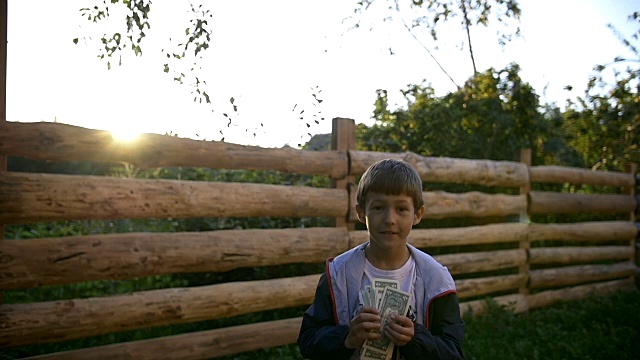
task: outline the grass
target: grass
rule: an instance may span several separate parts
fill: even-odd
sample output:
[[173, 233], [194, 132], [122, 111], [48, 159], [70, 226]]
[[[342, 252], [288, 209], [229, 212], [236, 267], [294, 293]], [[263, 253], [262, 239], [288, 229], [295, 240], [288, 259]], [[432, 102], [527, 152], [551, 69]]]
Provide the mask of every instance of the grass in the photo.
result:
[[515, 314], [495, 305], [490, 306], [490, 310], [483, 316], [471, 319], [465, 319], [467, 326], [464, 348], [466, 359], [482, 360], [487, 359], [495, 360], [510, 359], [530, 360], [579, 359], [584, 360], [595, 359], [640, 359], [640, 291], [636, 290], [629, 292], [622, 292], [606, 295], [595, 295], [581, 301], [562, 302], [546, 308], [533, 310], [528, 314]]

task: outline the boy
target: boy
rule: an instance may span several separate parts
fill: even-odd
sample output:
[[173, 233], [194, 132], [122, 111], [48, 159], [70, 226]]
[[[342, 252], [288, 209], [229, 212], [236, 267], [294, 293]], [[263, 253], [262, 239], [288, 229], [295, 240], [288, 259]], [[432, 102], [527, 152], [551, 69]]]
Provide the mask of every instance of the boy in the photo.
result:
[[[374, 163], [363, 175], [358, 185], [356, 210], [359, 220], [366, 225], [369, 235], [369, 241], [327, 261], [325, 273], [320, 278], [313, 303], [304, 314], [298, 339], [298, 344], [303, 357], [313, 359], [421, 359], [463, 359], [462, 345], [465, 325], [461, 318], [455, 284], [448, 270], [430, 256], [407, 243], [407, 238], [413, 226], [420, 222], [424, 212], [424, 203], [422, 195], [422, 181], [413, 167], [400, 160], [386, 159]], [[383, 314], [363, 295], [374, 286], [373, 282], [395, 282], [398, 288], [395, 294], [411, 294], [405, 300], [409, 309], [406, 314]], [[371, 349], [379, 352], [385, 337], [392, 342], [388, 354], [384, 357], [379, 353], [370, 353]]]

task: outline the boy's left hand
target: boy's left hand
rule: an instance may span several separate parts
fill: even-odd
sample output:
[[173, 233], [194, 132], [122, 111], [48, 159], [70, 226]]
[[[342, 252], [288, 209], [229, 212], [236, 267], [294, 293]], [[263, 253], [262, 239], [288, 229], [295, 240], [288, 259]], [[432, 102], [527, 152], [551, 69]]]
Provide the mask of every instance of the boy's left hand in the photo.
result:
[[403, 346], [407, 344], [414, 336], [414, 325], [412, 321], [408, 317], [404, 316], [396, 315], [391, 315], [384, 326], [384, 330], [387, 336], [398, 346]]

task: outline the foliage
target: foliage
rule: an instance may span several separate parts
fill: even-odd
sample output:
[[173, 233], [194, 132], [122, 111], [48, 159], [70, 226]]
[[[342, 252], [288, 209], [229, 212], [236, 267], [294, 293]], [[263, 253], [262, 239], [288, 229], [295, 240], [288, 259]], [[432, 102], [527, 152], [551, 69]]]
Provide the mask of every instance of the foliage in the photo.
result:
[[[629, 50], [633, 58], [618, 56], [609, 64], [595, 66], [594, 75], [590, 78], [584, 97], [579, 97], [574, 101], [569, 101], [564, 116], [564, 130], [569, 136], [566, 142], [581, 155], [585, 167], [596, 169], [624, 171], [627, 163], [638, 163], [640, 159], [640, 149], [638, 143], [640, 136], [640, 74], [640, 54], [638, 50], [639, 30], [626, 39], [610, 25], [621, 41]], [[629, 16], [629, 20], [640, 23], [640, 13], [636, 12]], [[625, 63], [627, 68], [620, 68]]]
[[463, 88], [440, 98], [435, 96], [434, 91], [430, 86], [412, 85], [402, 92], [406, 101], [406, 107], [393, 110], [389, 109], [386, 90], [379, 90], [374, 112], [375, 124], [370, 128], [358, 126], [358, 148], [372, 151], [395, 152], [411, 151], [426, 156], [442, 156], [475, 159], [514, 160], [522, 148], [531, 147], [537, 155], [540, 142], [544, 140], [545, 129], [548, 125], [543, 117], [536, 111], [539, 105], [538, 97], [530, 85], [522, 81], [519, 75], [519, 66], [512, 64], [505, 69], [498, 71], [490, 69], [469, 79]]

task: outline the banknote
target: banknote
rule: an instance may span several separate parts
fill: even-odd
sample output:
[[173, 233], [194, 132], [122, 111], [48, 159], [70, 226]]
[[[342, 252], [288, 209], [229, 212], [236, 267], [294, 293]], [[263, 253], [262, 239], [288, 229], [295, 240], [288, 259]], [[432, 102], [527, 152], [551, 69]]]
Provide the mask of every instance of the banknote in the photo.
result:
[[399, 289], [399, 282], [395, 280], [383, 279], [377, 278], [373, 278], [373, 286], [375, 290], [376, 296], [376, 300], [375, 307], [379, 309], [380, 302], [383, 296], [384, 290], [387, 286], [395, 289]]
[[[397, 283], [391, 282], [385, 284], [384, 281], [378, 282], [374, 280], [374, 285], [380, 285], [384, 289], [380, 298], [375, 300], [381, 317], [381, 324], [385, 324], [388, 318], [395, 314], [406, 314], [409, 306], [410, 298], [410, 294], [398, 289]], [[385, 359], [390, 359], [393, 353], [394, 345], [391, 339], [386, 336], [382, 333], [380, 339], [366, 341], [363, 345], [360, 360]], [[368, 290], [365, 287], [365, 292]]]
[[374, 349], [364, 348], [362, 354], [360, 358], [362, 360], [386, 360], [387, 358], [387, 354], [382, 352], [377, 351]]

